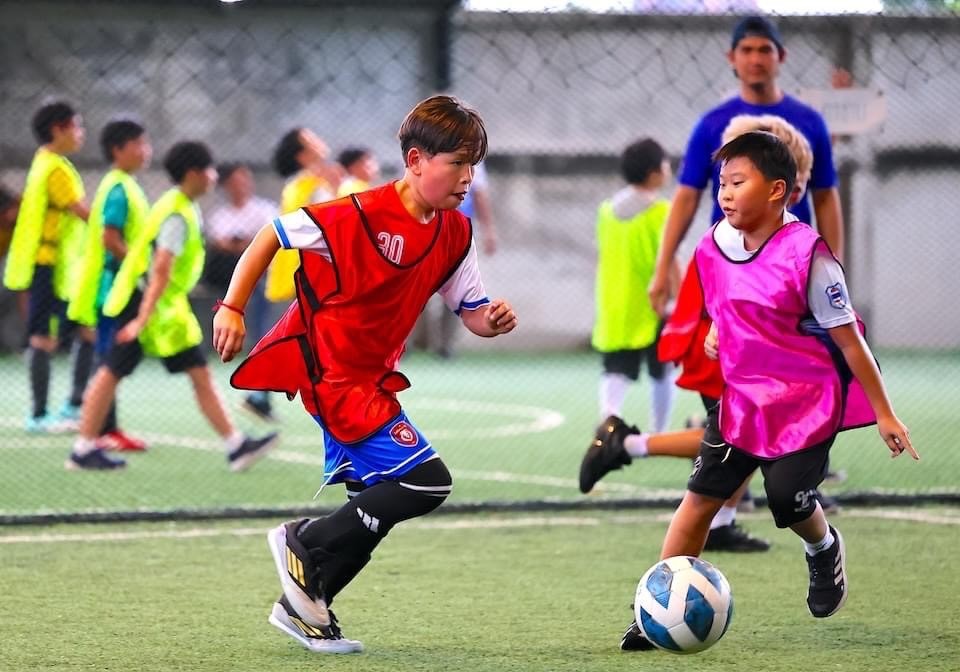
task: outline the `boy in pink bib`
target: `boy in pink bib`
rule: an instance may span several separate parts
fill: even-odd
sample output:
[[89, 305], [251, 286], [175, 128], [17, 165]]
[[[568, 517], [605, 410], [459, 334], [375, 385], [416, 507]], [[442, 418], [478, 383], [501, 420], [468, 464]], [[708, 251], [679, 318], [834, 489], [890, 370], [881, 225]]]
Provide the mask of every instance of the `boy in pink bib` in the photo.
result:
[[686, 494], [672, 520], [660, 556], [700, 556], [710, 521], [724, 502], [757, 467], [762, 471], [768, 503], [778, 527], [791, 529], [804, 541], [810, 580], [806, 604], [814, 617], [829, 617], [843, 606], [847, 595], [844, 542], [839, 532], [828, 522], [813, 494], [825, 474], [830, 448], [839, 431], [875, 423], [894, 458], [905, 451], [918, 460], [907, 429], [895, 415], [875, 361], [862, 336], [862, 326], [850, 304], [842, 269], [825, 242], [810, 226], [796, 222], [784, 223], [783, 211], [798, 169], [787, 146], [771, 133], [750, 131], [725, 144], [714, 157], [721, 165], [718, 199], [725, 217], [702, 238], [694, 255], [706, 310], [714, 324], [704, 346], [708, 356], [719, 360], [725, 385], [718, 408], [711, 414]]

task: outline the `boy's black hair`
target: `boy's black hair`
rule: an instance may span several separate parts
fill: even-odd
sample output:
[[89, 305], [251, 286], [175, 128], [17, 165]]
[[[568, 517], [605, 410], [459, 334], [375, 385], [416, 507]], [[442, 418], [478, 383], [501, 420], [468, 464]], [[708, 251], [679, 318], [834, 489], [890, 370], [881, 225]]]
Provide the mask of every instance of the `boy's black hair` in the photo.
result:
[[167, 153], [164, 158], [163, 165], [171, 180], [176, 184], [180, 184], [189, 170], [204, 170], [213, 165], [214, 161], [210, 150], [204, 143], [192, 141], [182, 141], [175, 144]]
[[109, 121], [101, 132], [100, 141], [101, 150], [106, 161], [110, 163], [114, 162], [113, 150], [119, 150], [128, 142], [142, 137], [145, 132], [144, 127], [137, 122], [129, 119], [117, 119]]
[[404, 163], [410, 149], [416, 147], [430, 155], [462, 151], [467, 153], [472, 164], [481, 162], [487, 153], [487, 134], [483, 122], [478, 113], [451, 96], [437, 95], [426, 99], [417, 104], [405, 118], [398, 132]]
[[666, 155], [662, 146], [651, 138], [643, 138], [632, 143], [626, 147], [621, 156], [620, 165], [621, 175], [628, 184], [643, 184], [652, 173], [660, 170]]
[[222, 185], [237, 171], [243, 169], [249, 170], [248, 164], [242, 161], [223, 162], [218, 166], [219, 184]]
[[371, 155], [371, 153], [369, 149], [358, 147], [349, 147], [340, 152], [337, 158], [337, 162], [345, 168], [349, 169], [350, 166], [358, 162]]
[[782, 180], [786, 183], [784, 201], [790, 196], [796, 181], [797, 171], [796, 162], [788, 146], [775, 135], [764, 131], [751, 131], [738, 136], [719, 149], [712, 157], [715, 162], [724, 163], [732, 159], [741, 157], [749, 159], [763, 176], [769, 181]]
[[281, 139], [274, 152], [272, 163], [273, 167], [280, 176], [285, 178], [294, 174], [300, 170], [301, 166], [297, 160], [297, 154], [304, 149], [300, 136], [302, 128], [295, 128], [287, 132]]
[[35, 113], [32, 119], [31, 126], [35, 137], [39, 143], [44, 144], [52, 142], [53, 138], [52, 130], [54, 126], [68, 124], [77, 114], [74, 108], [67, 101], [57, 100], [42, 105]]

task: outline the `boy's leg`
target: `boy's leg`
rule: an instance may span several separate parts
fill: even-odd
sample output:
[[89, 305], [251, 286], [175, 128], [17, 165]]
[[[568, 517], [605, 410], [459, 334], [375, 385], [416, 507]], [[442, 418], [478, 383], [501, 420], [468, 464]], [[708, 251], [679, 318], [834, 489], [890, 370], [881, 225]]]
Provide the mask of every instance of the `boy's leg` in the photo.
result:
[[669, 425], [677, 389], [675, 384], [676, 368], [674, 364], [660, 362], [657, 353], [657, 342], [643, 351], [651, 379], [652, 388], [651, 395], [651, 424], [652, 432], [657, 433], [666, 431]]
[[842, 536], [834, 527], [829, 525], [816, 496], [818, 486], [827, 472], [829, 452], [834, 437], [820, 444], [762, 465], [769, 506], [779, 528], [789, 527], [803, 540], [809, 575], [807, 602], [811, 615], [820, 618], [830, 616], [841, 608], [846, 601], [848, 589], [845, 567], [845, 548]]
[[725, 501], [721, 498], [706, 496], [688, 491], [674, 514], [664, 539], [660, 559], [678, 556], [699, 556], [702, 552], [711, 521]]
[[354, 578], [368, 561], [373, 550], [398, 523], [430, 513], [442, 504], [452, 489], [452, 478], [447, 468], [440, 458], [436, 457], [420, 464], [395, 481], [383, 481], [357, 491], [341, 508], [326, 517], [307, 521], [297, 531], [297, 537], [312, 554], [318, 554], [323, 560], [321, 566], [324, 597], [328, 603]]
[[[661, 551], [661, 559], [681, 555], [699, 556], [707, 538], [710, 521], [723, 505], [758, 466], [757, 459], [725, 443], [719, 433], [716, 414], [709, 416], [699, 454], [694, 464], [694, 469], [688, 481], [686, 494], [676, 512], [666, 533]], [[643, 636], [638, 626], [634, 620], [621, 637], [620, 648], [627, 651], [648, 650], [654, 648]]]
[[56, 349], [56, 340], [50, 337], [31, 335], [29, 339], [29, 348], [27, 357], [32, 403], [31, 418], [40, 419], [46, 417], [49, 391], [51, 353]]
[[611, 416], [622, 417], [625, 398], [631, 384], [639, 379], [641, 350], [620, 350], [602, 354], [603, 373], [600, 379], [598, 393], [599, 410], [601, 421]]
[[116, 390], [121, 379], [132, 373], [142, 359], [143, 353], [138, 340], [126, 343], [113, 345], [105, 356], [103, 362], [88, 385], [82, 401], [79, 431], [71, 454], [64, 465], [69, 470], [107, 470], [123, 468], [127, 465], [124, 460], [112, 458], [101, 448], [97, 447], [96, 441], [104, 425], [105, 419], [113, 406]]
[[259, 438], [249, 437], [238, 431], [230, 418], [201, 350], [195, 346], [179, 354], [164, 359], [164, 365], [170, 373], [186, 372], [191, 381], [200, 410], [216, 433], [224, 440], [230, 469], [234, 471], [244, 471], [265, 455], [276, 445], [278, 435], [275, 431]]
[[57, 339], [51, 332], [52, 317], [59, 312], [59, 306], [63, 304], [56, 297], [53, 291], [52, 276], [52, 266], [36, 266], [28, 295], [27, 316], [28, 356], [28, 367], [32, 401], [31, 415], [27, 423], [28, 431], [44, 432], [49, 431], [51, 422], [48, 416], [48, 400], [50, 376], [50, 360], [58, 345]]
[[67, 420], [79, 420], [80, 408], [83, 402], [83, 396], [92, 371], [95, 356], [94, 333], [91, 329], [77, 325], [72, 325], [73, 339], [71, 350], [72, 366], [72, 378], [71, 393], [61, 412], [61, 417]]

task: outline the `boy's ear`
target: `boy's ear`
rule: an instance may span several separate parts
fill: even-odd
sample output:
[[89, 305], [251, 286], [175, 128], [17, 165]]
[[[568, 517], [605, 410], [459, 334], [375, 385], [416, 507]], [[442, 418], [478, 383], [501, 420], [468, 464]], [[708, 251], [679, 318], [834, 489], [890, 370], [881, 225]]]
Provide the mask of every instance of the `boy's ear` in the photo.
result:
[[419, 176], [421, 172], [421, 162], [425, 157], [425, 155], [419, 147], [411, 147], [407, 152], [405, 159], [405, 164], [407, 169], [411, 170], [414, 174]]
[[782, 179], [778, 179], [771, 182], [770, 202], [785, 201], [789, 195], [786, 191], [786, 182]]

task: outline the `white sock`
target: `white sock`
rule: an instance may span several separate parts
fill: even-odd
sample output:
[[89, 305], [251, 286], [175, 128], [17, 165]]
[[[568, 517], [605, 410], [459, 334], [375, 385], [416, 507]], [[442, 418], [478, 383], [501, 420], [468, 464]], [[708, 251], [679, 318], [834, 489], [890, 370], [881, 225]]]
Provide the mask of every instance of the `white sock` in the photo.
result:
[[85, 438], [81, 436], [78, 436], [75, 441], [73, 449], [73, 453], [78, 456], [88, 455], [96, 449], [96, 440], [91, 438]]
[[631, 434], [624, 438], [624, 447], [627, 453], [632, 457], [646, 457], [648, 453], [648, 449], [647, 445], [650, 433], [642, 433], [640, 434]]
[[236, 450], [242, 443], [246, 437], [243, 433], [235, 429], [225, 440], [226, 449], [229, 452]]
[[717, 513], [711, 522], [710, 527], [711, 530], [716, 528], [728, 526], [734, 523], [736, 515], [736, 506], [723, 506]]
[[666, 370], [662, 379], [652, 379], [652, 397], [651, 410], [652, 426], [651, 430], [654, 434], [663, 432], [668, 428], [676, 394], [675, 377], [675, 368], [671, 363], [664, 366]]
[[824, 538], [818, 542], [812, 544], [805, 541], [803, 542], [805, 547], [806, 553], [811, 556], [828, 549], [833, 545], [835, 539], [832, 533], [828, 528], [827, 532]]
[[630, 379], [626, 375], [615, 373], [603, 373], [600, 379], [598, 394], [601, 422], [611, 415], [622, 417], [622, 410], [625, 398], [631, 383]]

